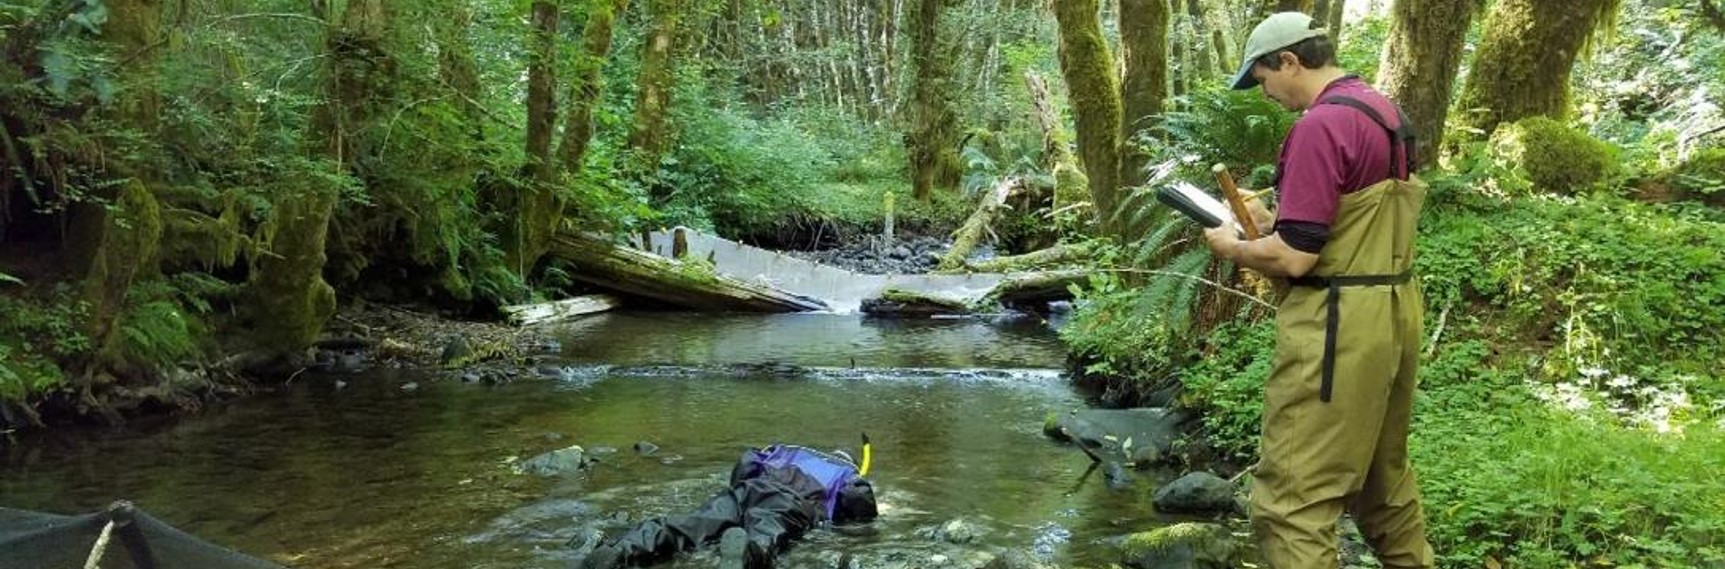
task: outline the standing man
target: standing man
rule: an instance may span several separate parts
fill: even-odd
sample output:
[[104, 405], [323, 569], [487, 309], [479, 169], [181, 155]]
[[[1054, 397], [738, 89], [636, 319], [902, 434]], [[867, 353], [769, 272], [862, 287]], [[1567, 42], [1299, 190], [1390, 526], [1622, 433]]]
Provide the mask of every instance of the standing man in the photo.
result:
[[1386, 568], [1431, 568], [1435, 559], [1426, 538], [1416, 479], [1407, 457], [1407, 438], [1422, 334], [1423, 302], [1417, 280], [1412, 278], [1415, 234], [1426, 186], [1414, 177], [1413, 134], [1396, 105], [1336, 65], [1335, 47], [1317, 22], [1305, 14], [1288, 12], [1271, 15], [1251, 32], [1234, 90], [1260, 85], [1265, 95], [1291, 111], [1302, 112], [1283, 145], [1277, 171], [1278, 213], [1253, 204], [1252, 218], [1274, 228], [1263, 238], [1245, 242], [1226, 226], [1205, 231], [1209, 247], [1218, 256], [1273, 277], [1286, 278], [1290, 287], [1278, 307], [1276, 359], [1266, 384], [1260, 457], [1252, 489], [1253, 528], [1267, 562], [1276, 569], [1337, 567], [1337, 521], [1344, 510], [1351, 512]]

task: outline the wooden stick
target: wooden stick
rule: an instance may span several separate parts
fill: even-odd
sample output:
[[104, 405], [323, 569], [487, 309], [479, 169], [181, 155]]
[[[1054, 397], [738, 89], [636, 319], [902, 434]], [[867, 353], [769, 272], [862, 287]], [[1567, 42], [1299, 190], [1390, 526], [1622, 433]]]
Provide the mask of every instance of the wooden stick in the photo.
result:
[[1212, 167], [1212, 171], [1215, 176], [1224, 196], [1233, 212], [1236, 219], [1240, 224], [1247, 240], [1255, 240], [1261, 237], [1259, 230], [1250, 215], [1240, 191], [1224, 164], [1218, 163]]

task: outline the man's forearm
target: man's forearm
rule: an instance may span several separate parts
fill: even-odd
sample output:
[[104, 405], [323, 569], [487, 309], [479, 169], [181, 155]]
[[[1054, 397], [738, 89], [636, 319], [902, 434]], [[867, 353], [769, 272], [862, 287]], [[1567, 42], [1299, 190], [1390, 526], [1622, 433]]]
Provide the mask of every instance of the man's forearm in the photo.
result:
[[1316, 256], [1294, 250], [1283, 241], [1278, 234], [1273, 233], [1260, 239], [1248, 241], [1239, 241], [1226, 256], [1237, 264], [1273, 277], [1301, 277], [1315, 265]]

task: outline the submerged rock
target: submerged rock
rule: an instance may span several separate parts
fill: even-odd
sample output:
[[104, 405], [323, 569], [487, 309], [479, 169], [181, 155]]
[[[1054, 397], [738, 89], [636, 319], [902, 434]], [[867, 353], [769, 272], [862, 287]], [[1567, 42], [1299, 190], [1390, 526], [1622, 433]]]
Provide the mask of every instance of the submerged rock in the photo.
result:
[[983, 529], [976, 523], [963, 518], [957, 518], [936, 526], [929, 526], [921, 528], [916, 531], [918, 536], [934, 541], [960, 545], [969, 544], [982, 535]]
[[1158, 489], [1153, 496], [1153, 502], [1157, 511], [1168, 513], [1194, 513], [1201, 514], [1234, 512], [1237, 508], [1232, 485], [1226, 480], [1206, 472], [1192, 472]]
[[1168, 463], [1174, 460], [1172, 447], [1183, 433], [1182, 425], [1187, 419], [1185, 414], [1176, 410], [1159, 408], [1139, 408], [1135, 409], [1086, 409], [1058, 416], [1054, 419], [1052, 428], [1045, 424], [1044, 431], [1057, 440], [1070, 441], [1134, 465], [1144, 466]]
[[519, 473], [529, 473], [547, 477], [561, 475], [581, 470], [586, 464], [585, 452], [578, 444], [563, 449], [543, 454], [517, 465], [515, 470]]

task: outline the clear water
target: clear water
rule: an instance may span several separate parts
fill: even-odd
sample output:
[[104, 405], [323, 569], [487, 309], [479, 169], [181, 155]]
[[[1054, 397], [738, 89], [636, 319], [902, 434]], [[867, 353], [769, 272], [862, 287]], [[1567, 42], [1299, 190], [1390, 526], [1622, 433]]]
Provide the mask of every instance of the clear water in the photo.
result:
[[[299, 568], [382, 567], [570, 567], [577, 557], [568, 543], [607, 523], [692, 509], [721, 487], [733, 461], [747, 446], [778, 442], [854, 450], [863, 431], [874, 440], [874, 479], [883, 514], [868, 532], [817, 531], [784, 558], [781, 567], [827, 567], [831, 550], [851, 552], [862, 562], [1015, 549], [1064, 565], [1097, 565], [1115, 560], [1103, 540], [1162, 523], [1150, 510], [1147, 494], [1162, 477], [1144, 473], [1127, 489], [1111, 490], [1082, 454], [1040, 435], [1044, 415], [1084, 405], [1057, 370], [1063, 356], [1051, 331], [1039, 322], [875, 321], [837, 315], [715, 316], [647, 314], [606, 316], [563, 330], [562, 379], [531, 379], [490, 387], [388, 369], [350, 376], [303, 376], [285, 387], [184, 418], [134, 423], [121, 430], [79, 430], [21, 437], [0, 452], [0, 505], [65, 513], [88, 512], [120, 497], [205, 539]], [[585, 476], [551, 479], [513, 473], [511, 463], [575, 443], [592, 450], [615, 449]], [[962, 517], [984, 530], [977, 542], [941, 550], [915, 530]], [[701, 366], [768, 361], [810, 367], [792, 378]], [[682, 557], [670, 567], [711, 567], [710, 553]], [[630, 449], [644, 439], [662, 448], [649, 457]]]

